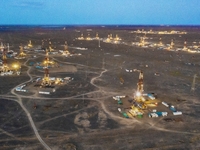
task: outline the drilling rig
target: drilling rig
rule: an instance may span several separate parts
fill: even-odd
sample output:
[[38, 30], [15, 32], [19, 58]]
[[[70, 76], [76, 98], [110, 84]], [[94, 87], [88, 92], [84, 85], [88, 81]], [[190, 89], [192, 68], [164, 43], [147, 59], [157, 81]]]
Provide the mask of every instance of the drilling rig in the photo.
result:
[[4, 48], [2, 58], [3, 62], [2, 71], [4, 73], [8, 72], [9, 68], [7, 64], [6, 50]]
[[50, 40], [49, 42], [49, 52], [52, 52], [53, 50], [52, 45]]
[[48, 63], [45, 64], [44, 72], [44, 76], [41, 83], [41, 87], [47, 87], [51, 86], [51, 81], [49, 77], [49, 74]]
[[163, 46], [162, 39], [161, 37], [159, 40], [159, 46]]
[[29, 40], [28, 47], [28, 48], [32, 48], [33, 46], [31, 40]]
[[173, 39], [171, 40], [170, 49], [172, 49], [174, 48], [174, 40]]
[[184, 44], [183, 50], [188, 50], [187, 45], [187, 41], [185, 39]]
[[19, 59], [25, 59], [26, 54], [25, 54], [23, 50], [23, 46], [22, 45], [18, 47], [20, 47], [20, 52], [18, 56], [14, 58]]
[[51, 65], [55, 64], [55, 62], [54, 61], [50, 61], [49, 57], [49, 53], [47, 49], [46, 50], [46, 56], [44, 62], [43, 63], [45, 68], [47, 64], [48, 66]]
[[49, 77], [49, 68], [48, 70], [49, 66], [50, 62], [51, 63], [49, 59], [48, 51], [46, 48], [46, 56], [44, 62], [44, 76], [41, 83], [41, 87], [47, 87], [51, 86], [51, 81]]
[[96, 33], [96, 38], [98, 41], [99, 38], [98, 33]]
[[137, 92], [141, 93], [139, 94], [141, 95], [142, 94], [144, 90], [143, 89], [143, 72], [141, 70], [139, 74], [139, 79], [137, 85]]
[[69, 56], [70, 55], [70, 51], [69, 53], [68, 48], [67, 41], [65, 41], [64, 50], [62, 54], [62, 55]]

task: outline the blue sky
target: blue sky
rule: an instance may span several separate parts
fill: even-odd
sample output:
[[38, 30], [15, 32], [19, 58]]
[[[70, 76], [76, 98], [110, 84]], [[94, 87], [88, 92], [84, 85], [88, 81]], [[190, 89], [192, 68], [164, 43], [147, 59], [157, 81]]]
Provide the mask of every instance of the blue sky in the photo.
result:
[[133, 25], [200, 25], [200, 0], [1, 0], [0, 7], [0, 24], [13, 24], [34, 25], [45, 24], [57, 25], [61, 24], [78, 25], [90, 25], [101, 24], [110, 25], [114, 24]]

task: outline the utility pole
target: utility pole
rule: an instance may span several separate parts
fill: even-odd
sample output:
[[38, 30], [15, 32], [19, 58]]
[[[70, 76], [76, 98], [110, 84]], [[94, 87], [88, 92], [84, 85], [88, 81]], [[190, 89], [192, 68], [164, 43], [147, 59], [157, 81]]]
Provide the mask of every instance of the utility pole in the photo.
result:
[[193, 78], [192, 86], [191, 87], [191, 91], [194, 92], [195, 90], [195, 84], [197, 76], [197, 74], [195, 74]]

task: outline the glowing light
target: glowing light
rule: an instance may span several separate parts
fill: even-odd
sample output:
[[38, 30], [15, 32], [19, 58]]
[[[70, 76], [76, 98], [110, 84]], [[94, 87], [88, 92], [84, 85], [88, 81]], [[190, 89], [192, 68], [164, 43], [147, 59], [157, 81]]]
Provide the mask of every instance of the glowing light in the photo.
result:
[[17, 64], [13, 64], [13, 66], [12, 64], [13, 68], [17, 69], [18, 67], [19, 69], [19, 65]]
[[136, 94], [137, 97], [140, 97], [141, 95], [141, 93], [137, 91]]

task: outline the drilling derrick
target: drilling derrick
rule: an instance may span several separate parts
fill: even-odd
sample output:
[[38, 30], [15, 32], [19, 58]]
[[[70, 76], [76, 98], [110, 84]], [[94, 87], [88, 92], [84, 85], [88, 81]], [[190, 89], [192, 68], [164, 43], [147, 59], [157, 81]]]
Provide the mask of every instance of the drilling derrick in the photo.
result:
[[88, 33], [88, 38], [87, 36], [86, 40], [91, 40], [90, 33]]
[[49, 51], [52, 52], [53, 50], [52, 45], [50, 40], [49, 42]]
[[184, 45], [183, 49], [186, 50], [187, 50], [187, 41], [185, 39], [184, 44]]
[[31, 48], [33, 47], [32, 44], [31, 40], [29, 40], [28, 47]]
[[44, 45], [44, 41], [42, 39], [41, 49], [44, 50], [45, 50]]
[[42, 80], [41, 86], [44, 87], [51, 86], [51, 81], [49, 77], [49, 73], [48, 64], [49, 63], [45, 64], [44, 75], [44, 76]]
[[67, 41], [65, 41], [64, 50], [62, 54], [63, 55], [70, 55], [70, 51], [69, 53], [68, 48]]
[[111, 33], [110, 36], [110, 40], [114, 39], [113, 38]]
[[99, 39], [98, 33], [96, 33], [96, 39]]
[[19, 59], [24, 59], [26, 55], [23, 51], [23, 46], [19, 46], [20, 48], [20, 52], [18, 56], [16, 57]]
[[140, 71], [139, 78], [139, 80], [137, 84], [137, 93], [138, 91], [141, 95], [142, 94], [144, 90], [143, 89], [143, 73], [144, 72]]
[[116, 41], [120, 40], [117, 34], [116, 35], [115, 40], [118, 40]]
[[159, 46], [163, 46], [162, 39], [161, 37], [159, 40]]
[[107, 37], [106, 42], [110, 42], [110, 35], [108, 35], [108, 39]]
[[48, 67], [51, 62], [50, 62], [48, 54], [48, 50], [46, 48], [46, 56], [44, 62], [44, 76], [42, 80], [41, 86], [44, 87], [50, 86], [51, 84], [51, 82], [49, 76], [49, 71]]
[[3, 53], [4, 50], [4, 46], [2, 42], [1, 41], [1, 45], [0, 48]]
[[170, 48], [171, 50], [174, 46], [174, 40], [173, 39], [171, 41]]
[[4, 48], [2, 58], [3, 61], [2, 72], [6, 73], [4, 72], [8, 72], [8, 68], [9, 70], [7, 63], [6, 50]]
[[144, 46], [145, 42], [144, 37], [140, 37], [140, 41], [139, 46]]

